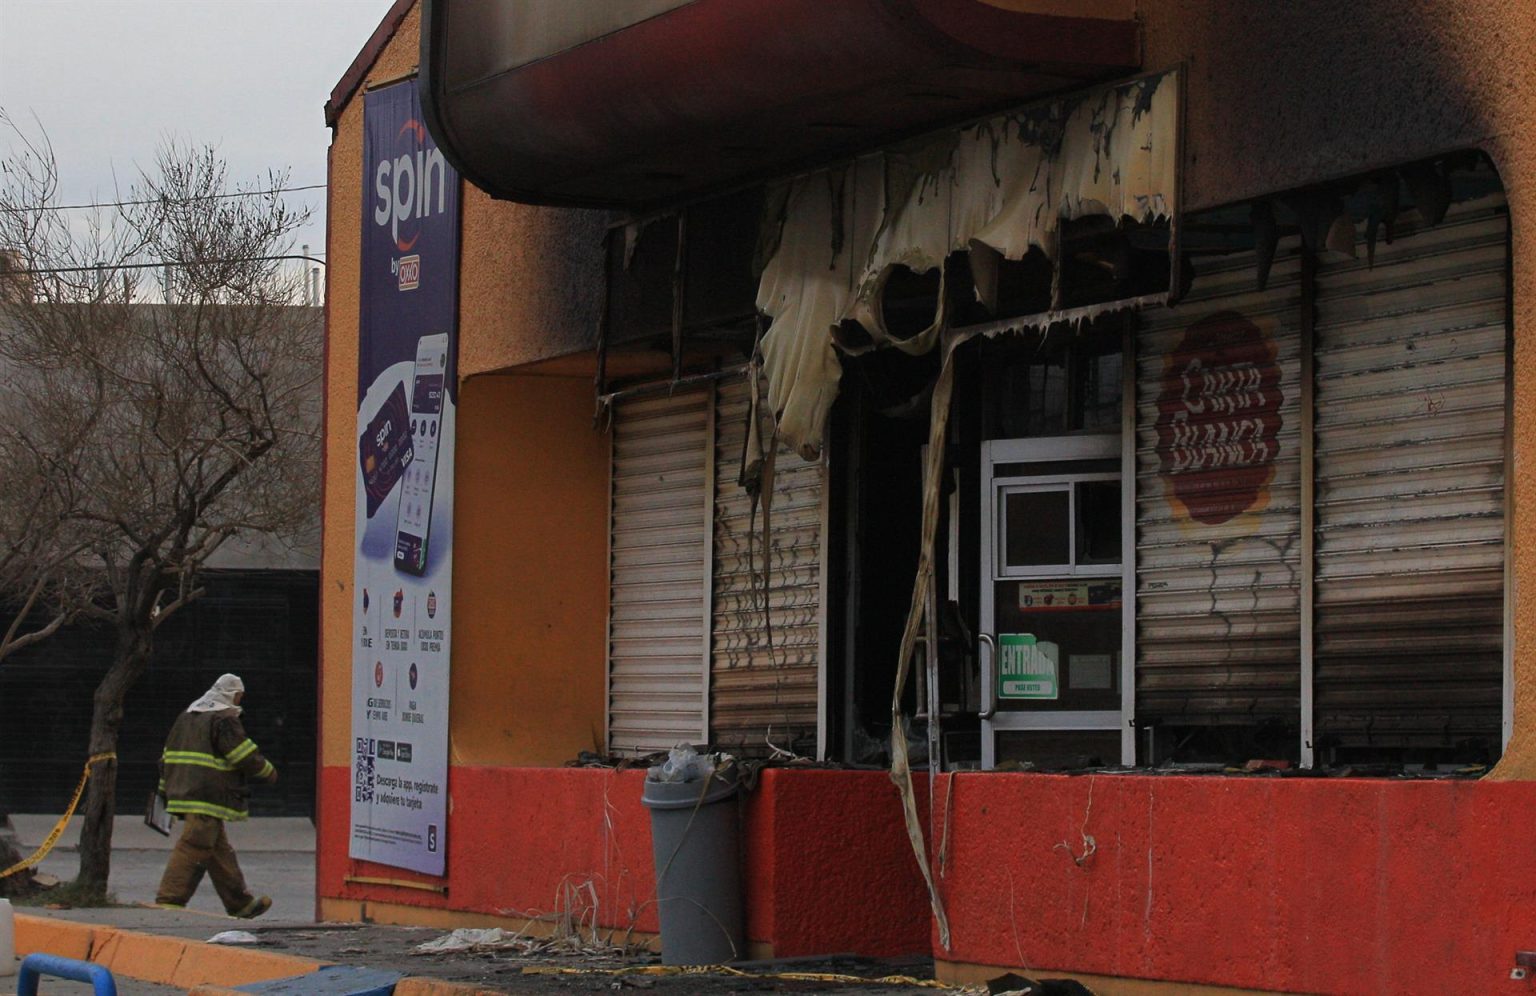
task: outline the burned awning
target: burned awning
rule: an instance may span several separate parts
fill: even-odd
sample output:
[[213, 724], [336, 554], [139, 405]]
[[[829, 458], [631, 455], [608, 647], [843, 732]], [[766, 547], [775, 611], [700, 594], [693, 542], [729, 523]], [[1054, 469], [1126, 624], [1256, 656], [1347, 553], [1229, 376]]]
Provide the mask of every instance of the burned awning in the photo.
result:
[[[1108, 228], [1174, 219], [1177, 209], [1178, 77], [1170, 72], [994, 116], [978, 123], [803, 176], [779, 186], [769, 199], [779, 213], [766, 232], [779, 237], [761, 277], [757, 305], [773, 319], [761, 349], [780, 438], [803, 453], [817, 452], [842, 370], [836, 349], [850, 352], [887, 345], [914, 354], [931, 350], [946, 322], [943, 283], [952, 254], [964, 253], [975, 298], [985, 306], [996, 302], [999, 268], [1032, 254], [1044, 259], [1046, 292], [1041, 322], [1060, 308], [1060, 293], [1050, 294], [1050, 268], [1061, 263], [1061, 231], [1074, 220], [1099, 217]], [[933, 273], [939, 288], [926, 315], [893, 317], [884, 306], [890, 281]]]
[[1134, 70], [1140, 58], [1133, 0], [1064, 4], [1056, 0], [606, 0], [594, 4], [559, 0], [423, 0], [421, 72], [428, 125], [443, 151], [465, 177], [494, 196], [533, 203], [647, 210], [819, 164], [908, 135]]

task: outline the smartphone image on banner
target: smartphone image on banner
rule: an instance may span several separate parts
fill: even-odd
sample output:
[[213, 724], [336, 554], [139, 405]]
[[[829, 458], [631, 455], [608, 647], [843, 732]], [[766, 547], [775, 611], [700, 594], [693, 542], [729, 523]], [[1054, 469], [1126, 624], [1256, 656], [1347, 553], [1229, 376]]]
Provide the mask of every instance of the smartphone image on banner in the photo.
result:
[[417, 347], [410, 410], [410, 428], [414, 457], [403, 473], [397, 524], [397, 541], [394, 559], [396, 569], [417, 576], [426, 574], [429, 538], [445, 390], [448, 353], [448, 334], [442, 333], [420, 337]]

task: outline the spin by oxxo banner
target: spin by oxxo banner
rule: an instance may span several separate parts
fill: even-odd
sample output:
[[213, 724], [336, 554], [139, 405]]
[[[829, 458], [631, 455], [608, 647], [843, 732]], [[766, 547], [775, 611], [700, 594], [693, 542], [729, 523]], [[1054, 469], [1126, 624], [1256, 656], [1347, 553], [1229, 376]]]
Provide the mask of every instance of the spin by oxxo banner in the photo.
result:
[[354, 857], [441, 876], [445, 868], [447, 796], [453, 485], [456, 393], [459, 179], [425, 129], [415, 80], [366, 93], [356, 477], [352, 697], [352, 800], [349, 854]]

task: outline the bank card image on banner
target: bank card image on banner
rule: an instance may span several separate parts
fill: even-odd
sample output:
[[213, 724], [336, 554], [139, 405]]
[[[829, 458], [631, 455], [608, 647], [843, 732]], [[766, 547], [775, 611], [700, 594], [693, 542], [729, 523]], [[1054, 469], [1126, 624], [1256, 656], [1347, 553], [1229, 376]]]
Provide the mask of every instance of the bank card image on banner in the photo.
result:
[[371, 519], [412, 461], [414, 453], [409, 414], [403, 383], [398, 385], [370, 421], [359, 438], [359, 459], [362, 472], [367, 516]]

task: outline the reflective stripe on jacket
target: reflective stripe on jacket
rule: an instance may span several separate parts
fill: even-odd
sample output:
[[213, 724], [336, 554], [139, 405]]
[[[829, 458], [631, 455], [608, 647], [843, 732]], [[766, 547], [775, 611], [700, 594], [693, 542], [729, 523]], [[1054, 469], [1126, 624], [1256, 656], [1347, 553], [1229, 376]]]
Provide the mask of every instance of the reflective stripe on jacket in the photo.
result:
[[249, 779], [269, 779], [275, 770], [246, 735], [235, 709], [210, 712], [183, 712], [171, 728], [160, 763], [160, 789], [167, 797], [167, 812], [180, 815], [197, 814], [227, 820], [245, 820], [248, 815]]

